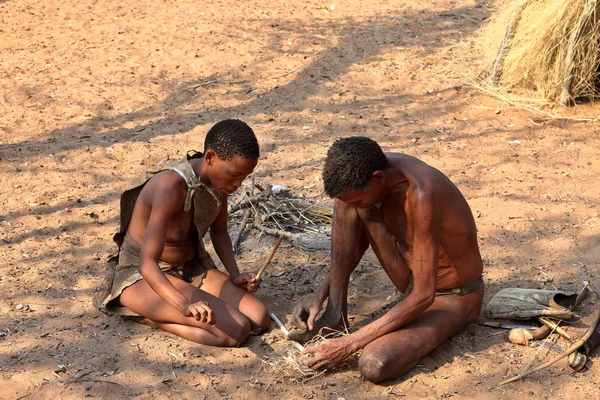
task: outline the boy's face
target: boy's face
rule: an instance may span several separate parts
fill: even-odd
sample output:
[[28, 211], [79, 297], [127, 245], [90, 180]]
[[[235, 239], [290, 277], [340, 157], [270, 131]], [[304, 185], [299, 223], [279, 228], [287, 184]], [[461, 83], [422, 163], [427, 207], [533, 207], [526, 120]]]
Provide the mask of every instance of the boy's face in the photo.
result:
[[[257, 164], [258, 159], [250, 159], [239, 156], [235, 156], [229, 160], [223, 160], [210, 151], [206, 153], [207, 158], [208, 170], [207, 170], [211, 185], [222, 195], [229, 195], [238, 189], [241, 185], [244, 179], [253, 171]], [[209, 152], [213, 154], [208, 155]]]

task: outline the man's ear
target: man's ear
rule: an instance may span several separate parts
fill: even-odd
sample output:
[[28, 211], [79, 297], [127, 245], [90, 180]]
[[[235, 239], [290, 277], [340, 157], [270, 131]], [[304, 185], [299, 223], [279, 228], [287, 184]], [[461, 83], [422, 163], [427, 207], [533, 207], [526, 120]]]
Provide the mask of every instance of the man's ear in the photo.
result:
[[378, 171], [373, 172], [371, 180], [377, 183], [379, 183], [383, 182], [384, 178], [384, 172], [380, 170], [376, 170]]

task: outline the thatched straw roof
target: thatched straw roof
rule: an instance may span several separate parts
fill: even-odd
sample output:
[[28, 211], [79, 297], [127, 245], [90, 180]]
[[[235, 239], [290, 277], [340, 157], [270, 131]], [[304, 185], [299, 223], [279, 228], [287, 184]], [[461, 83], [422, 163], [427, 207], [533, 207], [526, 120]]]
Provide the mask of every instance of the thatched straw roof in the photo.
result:
[[537, 102], [557, 102], [567, 105], [580, 98], [595, 99], [600, 97], [599, 83], [600, 67], [600, 0], [519, 0], [507, 2], [493, 17], [481, 36], [480, 41], [484, 54], [485, 78], [487, 83], [506, 92], [528, 97]]

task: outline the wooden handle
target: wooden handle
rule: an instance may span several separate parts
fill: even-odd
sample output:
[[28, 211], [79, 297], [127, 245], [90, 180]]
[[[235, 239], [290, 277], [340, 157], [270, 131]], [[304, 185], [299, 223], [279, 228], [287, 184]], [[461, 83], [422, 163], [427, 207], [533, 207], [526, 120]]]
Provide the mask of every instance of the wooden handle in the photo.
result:
[[266, 269], [270, 263], [276, 251], [280, 245], [283, 239], [283, 236], [280, 236], [277, 241], [271, 253], [265, 263], [256, 275], [256, 280], [260, 279], [261, 276]]

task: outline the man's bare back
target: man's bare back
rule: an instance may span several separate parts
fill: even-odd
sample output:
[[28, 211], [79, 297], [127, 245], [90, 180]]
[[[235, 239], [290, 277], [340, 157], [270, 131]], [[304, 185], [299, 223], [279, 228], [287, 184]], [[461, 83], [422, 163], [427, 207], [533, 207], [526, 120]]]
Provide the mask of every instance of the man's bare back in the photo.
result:
[[[337, 141], [329, 150], [323, 174], [326, 192], [335, 198], [330, 275], [312, 298], [298, 304], [294, 312], [294, 323], [302, 330], [291, 333], [292, 339], [307, 341], [325, 327], [338, 329], [347, 324], [347, 294], [349, 277], [370, 244], [397, 289], [405, 293], [410, 284], [415, 285], [404, 299], [383, 316], [348, 336], [324, 341], [320, 346], [306, 348], [306, 352], [315, 355], [305, 363], [314, 368], [337, 364], [356, 351], [363, 349], [359, 364], [363, 376], [375, 382], [400, 376], [414, 367], [420, 359], [447, 338], [478, 317], [483, 296], [482, 263], [477, 243], [475, 222], [466, 201], [454, 184], [439, 171], [412, 157], [401, 154], [383, 154], [376, 143], [366, 138], [348, 138]], [[323, 303], [328, 298], [327, 308], [321, 317], [315, 321]]]

